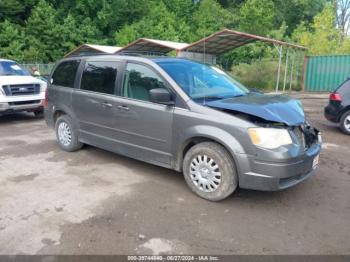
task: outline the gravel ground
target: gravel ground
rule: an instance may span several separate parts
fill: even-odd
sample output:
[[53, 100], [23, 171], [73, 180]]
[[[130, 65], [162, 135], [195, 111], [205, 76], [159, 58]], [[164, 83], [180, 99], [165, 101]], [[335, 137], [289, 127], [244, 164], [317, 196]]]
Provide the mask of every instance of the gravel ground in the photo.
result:
[[24, 113], [0, 117], [0, 254], [217, 254], [350, 254], [350, 162], [350, 137], [340, 133], [336, 126], [326, 121], [322, 113], [326, 101], [323, 96], [310, 98], [302, 96], [305, 110], [310, 122], [323, 131], [324, 147], [321, 155], [319, 168], [312, 178], [297, 186], [281, 192], [264, 192], [237, 190], [230, 198], [218, 203], [212, 203], [199, 198], [189, 191], [180, 173], [130, 159], [88, 146], [75, 153], [62, 152], [55, 143], [54, 132], [45, 125], [44, 121]]

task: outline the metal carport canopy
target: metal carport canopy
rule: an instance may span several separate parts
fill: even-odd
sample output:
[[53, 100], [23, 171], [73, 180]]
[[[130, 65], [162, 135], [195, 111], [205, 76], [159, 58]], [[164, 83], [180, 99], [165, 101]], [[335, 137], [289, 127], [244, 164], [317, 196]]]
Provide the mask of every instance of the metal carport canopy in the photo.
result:
[[140, 38], [117, 51], [116, 53], [130, 52], [131, 53], [148, 53], [146, 52], [153, 53], [160, 53], [165, 54], [171, 51], [178, 51], [184, 48], [189, 45], [186, 43], [181, 43], [177, 42], [160, 40], [144, 38]]
[[193, 43], [181, 49], [180, 51], [200, 53], [206, 53], [216, 55], [218, 55], [239, 47], [253, 42], [259, 41], [277, 45], [285, 46], [289, 48], [295, 48], [300, 49], [307, 50], [307, 48], [302, 46], [289, 43], [273, 39], [255, 35], [241, 32], [235, 31], [229, 29], [225, 29], [215, 33], [207, 37]]
[[93, 53], [91, 54], [98, 53], [112, 54], [114, 53], [121, 49], [121, 47], [113, 46], [98, 45], [92, 44], [83, 44], [66, 54], [64, 57], [68, 57], [76, 55], [78, 55], [81, 53]]

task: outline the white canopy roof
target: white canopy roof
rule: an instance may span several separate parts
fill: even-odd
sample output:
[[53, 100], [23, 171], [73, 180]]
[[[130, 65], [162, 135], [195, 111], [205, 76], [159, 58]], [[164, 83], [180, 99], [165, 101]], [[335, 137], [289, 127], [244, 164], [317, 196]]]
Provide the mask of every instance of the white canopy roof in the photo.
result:
[[121, 49], [121, 47], [113, 46], [98, 45], [92, 44], [83, 44], [70, 52], [64, 56], [67, 57], [81, 54], [88, 53], [100, 53], [113, 54], [117, 52], [117, 51]]
[[126, 52], [131, 52], [129, 53], [136, 52], [138, 53], [143, 52], [166, 53], [167, 53], [174, 50], [178, 51], [188, 46], [188, 44], [187, 43], [183, 43], [170, 41], [159, 40], [146, 38], [140, 38], [117, 51], [117, 53]]

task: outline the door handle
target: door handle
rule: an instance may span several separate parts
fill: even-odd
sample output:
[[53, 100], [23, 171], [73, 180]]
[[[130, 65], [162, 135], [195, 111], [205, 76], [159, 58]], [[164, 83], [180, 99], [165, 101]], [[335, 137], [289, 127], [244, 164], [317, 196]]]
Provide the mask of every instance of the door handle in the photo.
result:
[[103, 102], [101, 103], [103, 107], [110, 108], [112, 107], [112, 104], [105, 102]]
[[117, 107], [119, 110], [129, 111], [129, 107], [128, 107], [125, 105], [121, 105]]

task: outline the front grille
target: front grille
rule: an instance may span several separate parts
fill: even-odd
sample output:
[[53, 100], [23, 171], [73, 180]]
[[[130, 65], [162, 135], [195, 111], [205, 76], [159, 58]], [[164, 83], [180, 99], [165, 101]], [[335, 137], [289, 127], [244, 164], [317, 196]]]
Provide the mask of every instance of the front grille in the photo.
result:
[[15, 106], [18, 105], [22, 105], [35, 104], [39, 104], [40, 102], [40, 100], [33, 100], [29, 101], [24, 101], [14, 102], [10, 102], [7, 104]]
[[19, 85], [6, 85], [2, 87], [4, 91], [6, 96], [11, 96], [28, 95], [32, 95], [39, 94], [40, 92], [40, 84], [21, 84]]

